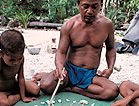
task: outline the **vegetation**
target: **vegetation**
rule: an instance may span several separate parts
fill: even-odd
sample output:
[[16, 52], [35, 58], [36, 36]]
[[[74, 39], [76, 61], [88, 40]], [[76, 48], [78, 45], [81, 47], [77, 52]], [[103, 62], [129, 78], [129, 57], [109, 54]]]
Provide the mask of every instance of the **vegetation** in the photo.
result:
[[[15, 19], [15, 18], [19, 20], [24, 26], [26, 29], [28, 23], [32, 17], [35, 21], [38, 16], [39, 18], [37, 19], [42, 19], [45, 21], [50, 22], [63, 23], [65, 18], [68, 18], [73, 16], [79, 13], [78, 8], [78, 6], [76, 0], [0, 0], [0, 16], [5, 16], [9, 18]], [[103, 0], [103, 4], [104, 4], [102, 9], [101, 12], [102, 13], [113, 21], [113, 22], [116, 28], [119, 24], [128, 23], [129, 23], [139, 8], [139, 0]]]
[[14, 17], [19, 20], [19, 22], [20, 20], [23, 25], [24, 25], [26, 31], [27, 27], [27, 26], [29, 22], [29, 21], [33, 16], [32, 17], [32, 12], [28, 13], [27, 13], [23, 10], [22, 9], [18, 12], [15, 12], [16, 16]]

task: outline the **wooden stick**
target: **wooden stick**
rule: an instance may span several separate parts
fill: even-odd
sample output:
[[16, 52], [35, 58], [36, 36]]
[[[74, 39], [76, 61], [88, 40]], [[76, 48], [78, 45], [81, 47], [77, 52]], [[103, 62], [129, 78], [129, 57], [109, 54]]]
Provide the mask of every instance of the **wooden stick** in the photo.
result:
[[[56, 93], [60, 85], [61, 79], [59, 78], [57, 85], [53, 93], [49, 103], [48, 106], [50, 106]], [[62, 74], [64, 72], [65, 68], [65, 66], [62, 71]]]

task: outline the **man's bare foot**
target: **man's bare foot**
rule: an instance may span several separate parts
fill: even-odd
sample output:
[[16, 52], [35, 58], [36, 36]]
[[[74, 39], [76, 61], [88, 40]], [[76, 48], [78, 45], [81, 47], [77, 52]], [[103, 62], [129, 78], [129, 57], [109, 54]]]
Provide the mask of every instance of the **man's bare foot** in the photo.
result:
[[46, 72], [39, 72], [41, 73], [37, 73], [32, 77], [31, 81], [32, 80], [40, 81], [42, 78], [44, 76], [48, 73]]

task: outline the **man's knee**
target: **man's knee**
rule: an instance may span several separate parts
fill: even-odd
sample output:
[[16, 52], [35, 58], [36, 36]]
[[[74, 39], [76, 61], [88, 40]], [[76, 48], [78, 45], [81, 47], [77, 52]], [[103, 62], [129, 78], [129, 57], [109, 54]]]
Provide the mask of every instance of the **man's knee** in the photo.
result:
[[33, 91], [33, 95], [39, 95], [40, 89], [40, 88], [41, 87], [38, 86], [34, 87]]
[[52, 83], [49, 81], [41, 80], [40, 83], [40, 88], [42, 91], [43, 92], [46, 94], [51, 94], [53, 92]]
[[104, 90], [105, 94], [103, 97], [104, 100], [113, 100], [117, 97], [119, 93], [118, 86], [117, 85], [113, 85], [113, 87], [109, 88], [108, 87], [105, 91]]
[[0, 100], [0, 106], [10, 106], [8, 100]]

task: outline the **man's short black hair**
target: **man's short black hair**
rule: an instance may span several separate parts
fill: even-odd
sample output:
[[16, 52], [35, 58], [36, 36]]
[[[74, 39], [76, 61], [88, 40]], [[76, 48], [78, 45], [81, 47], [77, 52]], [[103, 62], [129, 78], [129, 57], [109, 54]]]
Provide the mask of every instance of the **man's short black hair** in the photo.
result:
[[[81, 0], [77, 0], [78, 5], [79, 5]], [[101, 3], [103, 3], [103, 0], [101, 0]]]

